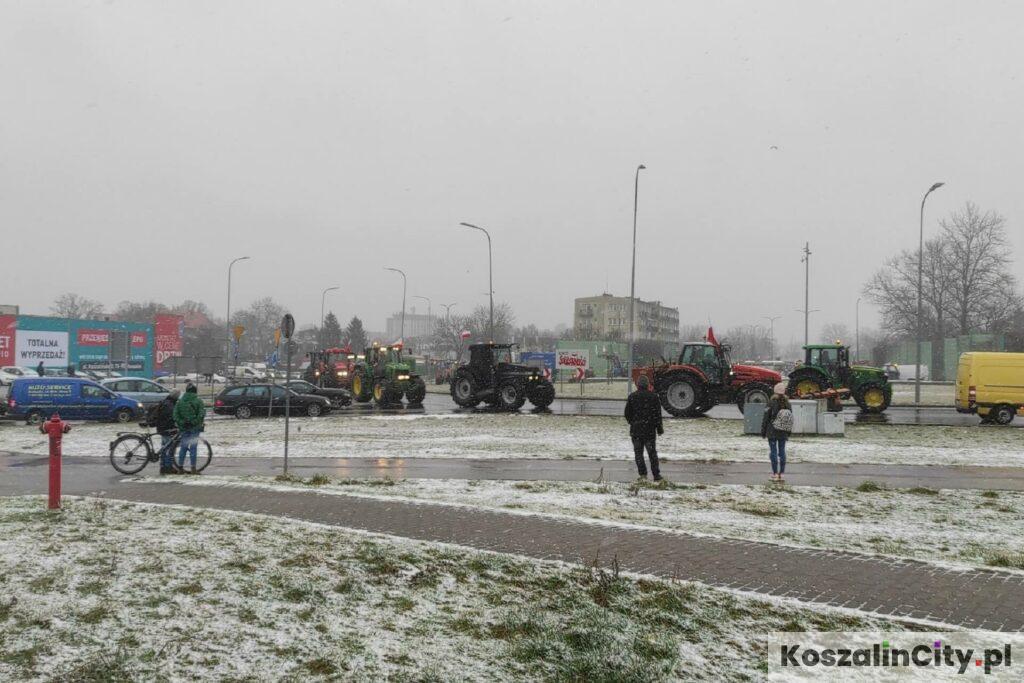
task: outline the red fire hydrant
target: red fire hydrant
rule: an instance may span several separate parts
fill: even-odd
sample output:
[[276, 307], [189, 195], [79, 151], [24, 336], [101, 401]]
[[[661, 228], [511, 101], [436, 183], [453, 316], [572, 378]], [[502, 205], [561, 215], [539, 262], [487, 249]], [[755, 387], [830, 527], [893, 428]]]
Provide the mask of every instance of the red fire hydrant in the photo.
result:
[[49, 492], [48, 509], [59, 509], [61, 493], [61, 468], [62, 436], [70, 431], [70, 425], [60, 419], [59, 414], [55, 413], [50, 420], [40, 425], [40, 432], [44, 433], [49, 435]]

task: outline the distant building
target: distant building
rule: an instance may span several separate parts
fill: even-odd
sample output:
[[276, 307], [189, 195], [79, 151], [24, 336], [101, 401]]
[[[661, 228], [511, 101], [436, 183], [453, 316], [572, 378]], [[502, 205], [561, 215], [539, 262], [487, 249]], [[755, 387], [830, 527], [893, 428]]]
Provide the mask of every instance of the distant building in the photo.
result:
[[[433, 335], [438, 317], [410, 312], [406, 312], [404, 327], [404, 341], [417, 340], [428, 341]], [[386, 324], [385, 342], [390, 343], [402, 339], [402, 316], [400, 312], [387, 317]]]
[[[574, 329], [577, 335], [584, 338], [610, 340], [626, 340], [629, 335], [629, 297], [616, 297], [607, 293], [599, 296], [576, 298], [574, 310]], [[679, 312], [677, 308], [663, 306], [660, 301], [644, 301], [638, 298], [634, 301], [634, 337], [637, 341], [650, 340], [669, 344], [679, 342]]]

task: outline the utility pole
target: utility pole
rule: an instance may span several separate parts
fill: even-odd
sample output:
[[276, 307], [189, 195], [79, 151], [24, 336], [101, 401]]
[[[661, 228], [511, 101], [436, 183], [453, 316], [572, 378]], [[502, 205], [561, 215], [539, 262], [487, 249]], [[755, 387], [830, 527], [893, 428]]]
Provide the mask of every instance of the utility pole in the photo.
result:
[[920, 406], [921, 357], [922, 353], [923, 319], [922, 307], [923, 293], [923, 218], [925, 203], [931, 193], [945, 184], [942, 182], [936, 182], [931, 186], [922, 199], [920, 210], [919, 237], [918, 272], [917, 315], [916, 361], [915, 382], [915, 404]]
[[340, 289], [340, 286], [335, 286], [324, 289], [322, 293], [321, 312], [320, 341], [321, 350], [326, 347], [324, 326], [325, 324], [325, 299], [328, 292]]
[[428, 342], [432, 347], [433, 332], [432, 305], [431, 299], [427, 297], [416, 295], [413, 298], [427, 301], [428, 305], [428, 316], [427, 327], [426, 325]]
[[639, 172], [646, 169], [646, 165], [640, 164], [636, 170], [635, 176], [633, 233], [631, 267], [631, 282], [629, 306], [629, 316], [628, 359], [626, 390], [627, 396], [630, 392], [632, 383], [632, 372], [634, 361], [634, 320], [635, 286], [636, 241], [637, 227], [638, 203], [638, 188]]
[[856, 301], [855, 310], [855, 360], [860, 360], [859, 345], [859, 305], [861, 301], [861, 297], [858, 297]]
[[769, 359], [774, 361], [774, 322], [783, 316], [761, 316], [770, 322], [769, 354]]
[[805, 243], [804, 255], [802, 260], [805, 264], [805, 304], [804, 313], [805, 325], [804, 346], [809, 345], [809, 316], [810, 312], [809, 305], [809, 267], [811, 252], [809, 248], [809, 242]]

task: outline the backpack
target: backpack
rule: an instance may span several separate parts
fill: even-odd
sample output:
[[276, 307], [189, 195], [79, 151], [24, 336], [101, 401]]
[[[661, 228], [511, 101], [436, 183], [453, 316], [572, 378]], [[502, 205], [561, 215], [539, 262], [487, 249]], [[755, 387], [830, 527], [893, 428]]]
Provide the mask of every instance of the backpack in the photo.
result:
[[792, 433], [794, 418], [792, 411], [787, 408], [780, 409], [772, 423], [772, 427], [776, 430], [781, 432]]

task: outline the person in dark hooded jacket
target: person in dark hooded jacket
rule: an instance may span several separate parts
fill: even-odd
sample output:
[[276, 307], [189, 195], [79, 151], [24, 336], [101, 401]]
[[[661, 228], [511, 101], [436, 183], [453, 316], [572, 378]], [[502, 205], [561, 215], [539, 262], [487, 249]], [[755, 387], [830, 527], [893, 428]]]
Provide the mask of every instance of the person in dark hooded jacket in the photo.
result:
[[161, 438], [160, 463], [160, 474], [171, 474], [179, 471], [174, 461], [174, 454], [170, 447], [177, 431], [177, 427], [174, 418], [174, 409], [180, 394], [177, 390], [173, 390], [161, 401], [152, 408], [147, 416], [147, 423], [156, 429]]
[[780, 412], [789, 410], [791, 415], [791, 405], [785, 394], [786, 388], [786, 382], [781, 382], [775, 385], [773, 394], [769, 401], [764, 414], [761, 432], [762, 436], [768, 440], [769, 448], [769, 454], [772, 470], [771, 480], [780, 482], [784, 481], [786, 462], [786, 444], [791, 432], [775, 425]]
[[647, 468], [644, 459], [645, 448], [650, 461], [651, 471], [654, 481], [661, 481], [661, 477], [656, 447], [656, 436], [664, 433], [660, 400], [657, 394], [649, 390], [649, 378], [642, 374], [637, 381], [637, 389], [627, 399], [624, 414], [630, 426], [630, 435], [633, 443], [635, 460], [639, 477], [646, 478]]

